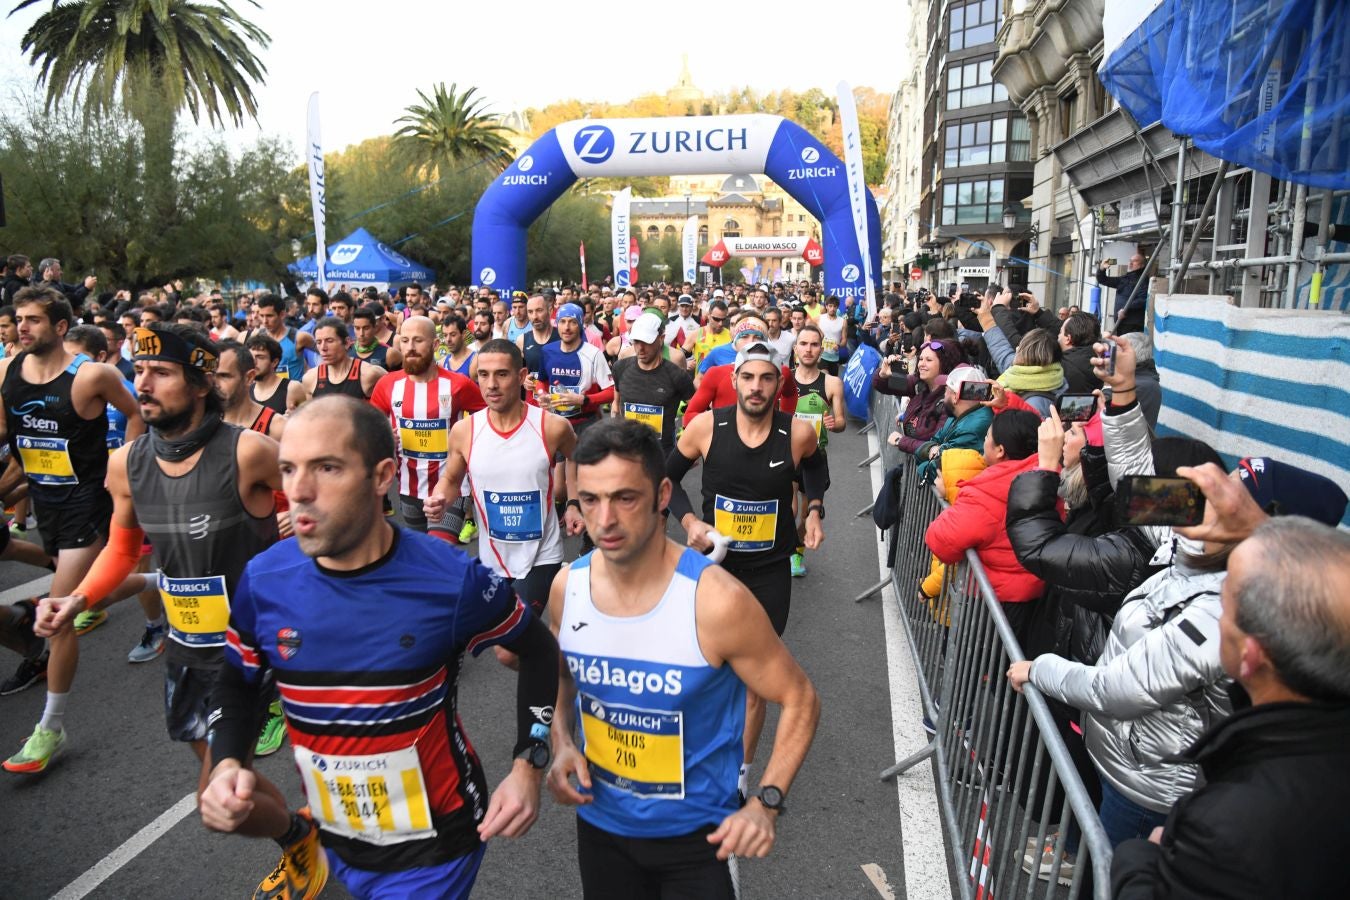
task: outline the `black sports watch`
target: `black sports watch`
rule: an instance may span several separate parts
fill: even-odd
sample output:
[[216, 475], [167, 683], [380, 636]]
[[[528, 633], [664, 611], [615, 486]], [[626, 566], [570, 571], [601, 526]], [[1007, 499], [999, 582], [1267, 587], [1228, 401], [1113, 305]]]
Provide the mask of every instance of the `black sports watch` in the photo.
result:
[[535, 742], [530, 744], [514, 758], [526, 760], [535, 770], [542, 770], [548, 767], [552, 758], [551, 748], [547, 742]]
[[780, 816], [786, 813], [786, 808], [784, 802], [784, 794], [780, 788], [770, 785], [762, 785], [756, 797], [764, 807], [777, 812]]
[[808, 505], [807, 510], [808, 515], [812, 511], [817, 512], [821, 521], [824, 521], [825, 517], [825, 509], [823, 503], [816, 503]]

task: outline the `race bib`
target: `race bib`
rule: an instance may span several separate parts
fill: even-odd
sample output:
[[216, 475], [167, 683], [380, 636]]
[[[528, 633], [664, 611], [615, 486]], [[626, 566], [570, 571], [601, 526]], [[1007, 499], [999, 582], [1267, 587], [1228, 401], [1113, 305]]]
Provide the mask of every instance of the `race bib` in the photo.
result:
[[311, 810], [325, 830], [376, 845], [388, 845], [432, 837], [437, 833], [432, 824], [430, 804], [419, 757], [415, 746], [378, 754], [345, 756], [322, 754], [295, 744], [294, 754]]
[[634, 420], [644, 423], [653, 429], [659, 437], [663, 436], [664, 412], [661, 406], [652, 404], [634, 403], [623, 401], [623, 413], [625, 418]]
[[778, 513], [778, 500], [758, 501], [744, 501], [719, 495], [715, 497], [714, 529], [731, 539], [728, 549], [732, 551], [745, 552], [769, 550], [774, 546]]
[[447, 420], [443, 418], [422, 419], [398, 418], [400, 445], [404, 456], [411, 459], [445, 460], [448, 455], [448, 443]]
[[225, 644], [225, 633], [229, 618], [229, 602], [224, 576], [212, 576], [193, 578], [170, 578], [161, 573], [158, 582], [164, 609], [169, 626], [169, 636], [182, 644], [196, 647], [219, 646]]
[[36, 484], [50, 486], [79, 484], [69, 453], [67, 440], [63, 438], [45, 438], [20, 435], [16, 440], [22, 466], [27, 476]]
[[507, 493], [503, 492], [485, 492], [483, 498], [489, 536], [496, 540], [511, 543], [522, 543], [541, 539], [543, 531], [543, 515], [542, 492], [537, 491]]
[[828, 339], [824, 339], [822, 343], [822, 351], [824, 356], [829, 357], [837, 357], [838, 345], [837, 341]]
[[815, 431], [819, 443], [823, 430], [823, 414], [819, 413], [811, 413], [798, 411], [793, 414], [795, 418], [809, 423]]
[[586, 755], [593, 777], [621, 791], [635, 796], [683, 799], [685, 792], [685, 780], [683, 750], [683, 715], [681, 711], [647, 710], [632, 706], [605, 703], [583, 692], [580, 696], [581, 719]]

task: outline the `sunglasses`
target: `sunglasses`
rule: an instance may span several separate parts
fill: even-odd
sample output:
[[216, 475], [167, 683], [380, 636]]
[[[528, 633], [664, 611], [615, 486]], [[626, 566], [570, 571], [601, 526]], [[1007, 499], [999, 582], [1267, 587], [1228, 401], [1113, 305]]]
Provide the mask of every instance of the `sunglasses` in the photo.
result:
[[944, 344], [940, 341], [929, 341], [920, 347], [920, 352], [924, 349], [930, 349], [934, 351], [942, 351], [944, 348]]
[[711, 322], [712, 321], [721, 323], [726, 321], [727, 317], [725, 316], [714, 316], [710, 317]]

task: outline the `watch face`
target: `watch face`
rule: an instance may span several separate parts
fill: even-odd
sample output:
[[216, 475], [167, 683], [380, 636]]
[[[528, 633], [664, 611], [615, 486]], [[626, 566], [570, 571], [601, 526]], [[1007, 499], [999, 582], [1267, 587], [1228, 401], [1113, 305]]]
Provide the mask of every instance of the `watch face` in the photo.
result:
[[771, 786], [764, 786], [760, 792], [760, 800], [768, 808], [777, 808], [781, 806], [783, 802], [783, 794], [778, 788]]
[[531, 748], [528, 753], [527, 759], [532, 766], [538, 769], [545, 768], [549, 763], [551, 759], [551, 752], [549, 746], [542, 744], [538, 744]]

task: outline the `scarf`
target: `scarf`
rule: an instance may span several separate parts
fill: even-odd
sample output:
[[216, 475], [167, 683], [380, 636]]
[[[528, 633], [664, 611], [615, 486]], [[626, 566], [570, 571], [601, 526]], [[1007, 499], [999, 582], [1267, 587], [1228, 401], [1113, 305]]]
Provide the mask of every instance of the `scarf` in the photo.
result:
[[219, 415], [208, 414], [201, 424], [194, 430], [175, 440], [166, 439], [156, 428], [149, 428], [149, 436], [152, 443], [152, 448], [157, 458], [169, 462], [180, 462], [203, 448], [220, 426], [223, 420]]
[[1047, 366], [1014, 365], [1007, 369], [996, 380], [1007, 389], [1015, 391], [1038, 391], [1049, 392], [1057, 389], [1065, 382], [1061, 364], [1053, 363]]

